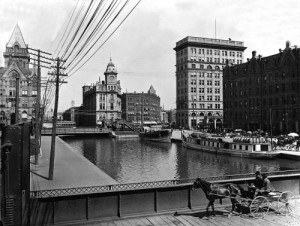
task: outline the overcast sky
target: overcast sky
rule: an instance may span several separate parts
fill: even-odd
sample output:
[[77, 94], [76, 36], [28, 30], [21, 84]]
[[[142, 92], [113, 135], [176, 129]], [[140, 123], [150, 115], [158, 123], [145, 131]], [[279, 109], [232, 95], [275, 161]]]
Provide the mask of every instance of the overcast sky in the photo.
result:
[[[121, 81], [122, 92], [147, 92], [152, 84], [161, 100], [161, 106], [168, 110], [176, 107], [175, 64], [175, 53], [173, 49], [177, 41], [189, 36], [215, 38], [215, 19], [216, 21], [216, 37], [220, 39], [229, 39], [243, 41], [246, 47], [245, 58], [250, 58], [253, 50], [264, 56], [276, 54], [280, 48], [284, 49], [287, 39], [294, 45], [300, 45], [300, 0], [264, 0], [204, 0], [142, 0], [135, 10], [113, 36], [83, 68], [67, 80], [68, 84], [63, 85], [60, 92], [59, 110], [62, 111], [70, 107], [73, 99], [76, 106], [82, 105], [82, 88], [84, 84], [88, 85], [104, 78], [104, 72], [111, 56], [112, 60], [115, 64], [119, 73], [117, 78]], [[4, 67], [3, 52], [15, 25], [19, 24], [26, 44], [33, 48], [38, 48], [45, 51], [53, 51], [55, 40], [78, 0], [0, 0], [0, 65]]]

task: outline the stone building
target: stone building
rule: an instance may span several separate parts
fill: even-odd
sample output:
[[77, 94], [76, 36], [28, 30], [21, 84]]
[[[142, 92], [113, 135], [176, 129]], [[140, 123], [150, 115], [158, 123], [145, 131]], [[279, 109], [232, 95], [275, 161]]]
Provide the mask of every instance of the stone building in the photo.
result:
[[118, 74], [115, 66], [111, 59], [110, 60], [104, 73], [106, 79], [100, 82], [100, 78], [96, 83], [89, 86], [83, 86], [83, 103], [79, 113], [80, 115], [80, 125], [85, 126], [109, 126], [117, 120], [121, 120], [121, 89], [120, 82], [117, 76]]
[[260, 129], [275, 134], [289, 133], [290, 131], [299, 132], [300, 109], [299, 108], [300, 101], [299, 97], [300, 91], [300, 51], [297, 47], [291, 48], [290, 44], [288, 41], [284, 50], [279, 49], [279, 53], [267, 57], [257, 56], [255, 51], [252, 52], [252, 58], [243, 64], [231, 66], [227, 65], [223, 70], [224, 75], [223, 79], [224, 85], [224, 122], [225, 126], [235, 129], [241, 129], [253, 131]]
[[177, 42], [175, 47], [176, 55], [176, 120], [177, 126], [188, 128], [193, 128], [197, 127], [204, 128], [208, 126], [211, 128], [222, 127], [223, 117], [223, 75], [222, 71], [227, 59], [233, 64], [241, 64], [243, 61], [245, 47], [243, 42], [239, 41], [215, 39], [210, 38], [194, 37], [189, 36]]
[[122, 118], [126, 121], [131, 122], [135, 124], [139, 124], [155, 122], [159, 122], [161, 121], [160, 110], [160, 97], [156, 95], [156, 92], [152, 85], [151, 86], [147, 93], [141, 92], [143, 93], [123, 93], [122, 96]]
[[[0, 67], [0, 124], [5, 125], [13, 124], [17, 122], [30, 121], [35, 114], [35, 107], [37, 92], [37, 70], [29, 67], [30, 58], [29, 53], [19, 26], [16, 25], [8, 42], [7, 41], [5, 52], [3, 53], [4, 59], [4, 67]], [[19, 103], [16, 103], [17, 99]]]

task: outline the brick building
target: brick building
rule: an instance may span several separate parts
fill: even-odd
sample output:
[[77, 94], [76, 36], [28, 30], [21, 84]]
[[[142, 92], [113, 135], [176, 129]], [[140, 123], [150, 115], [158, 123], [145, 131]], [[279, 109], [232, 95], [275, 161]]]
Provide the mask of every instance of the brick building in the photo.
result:
[[253, 131], [260, 129], [275, 134], [289, 133], [290, 131], [299, 132], [300, 109], [299, 108], [300, 101], [299, 97], [300, 89], [299, 83], [300, 77], [300, 50], [296, 47], [292, 49], [288, 41], [284, 50], [279, 49], [279, 53], [267, 57], [257, 56], [255, 51], [252, 52], [252, 58], [245, 63], [237, 65], [227, 65], [224, 69], [223, 73], [224, 95], [224, 122], [225, 126], [235, 129], [241, 129]]
[[160, 97], [156, 95], [156, 92], [152, 85], [147, 92], [148, 93], [141, 92], [143, 93], [123, 93], [122, 96], [122, 119], [137, 124], [142, 124], [146, 122], [160, 122], [161, 120], [160, 109]]

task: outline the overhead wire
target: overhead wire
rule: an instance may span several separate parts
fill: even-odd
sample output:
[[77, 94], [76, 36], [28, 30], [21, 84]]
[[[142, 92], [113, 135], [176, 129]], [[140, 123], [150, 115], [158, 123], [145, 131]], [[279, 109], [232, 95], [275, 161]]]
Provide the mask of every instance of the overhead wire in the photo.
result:
[[[60, 40], [56, 48], [53, 53], [54, 56], [55, 54], [56, 53], [58, 49], [61, 44], [61, 43], [64, 38], [69, 27], [69, 25], [72, 20], [74, 13], [76, 10], [77, 6], [79, 2], [79, 0], [77, 0], [77, 2], [73, 10], [69, 20], [65, 29], [64, 30], [63, 35], [62, 35]], [[56, 36], [59, 37], [59, 36], [60, 35]]]
[[[85, 5], [85, 1], [83, 1], [76, 15], [75, 14], [79, 1], [77, 3], [74, 9], [62, 36], [56, 49], [60, 49], [56, 56], [61, 56], [61, 58], [68, 57], [68, 67], [61, 72], [69, 71], [67, 72], [73, 72], [68, 77], [61, 79], [64, 80], [74, 74], [86, 64], [99, 50], [109, 39], [124, 22], [142, 0], [139, 0], [113, 31], [110, 34], [100, 46], [93, 52], [91, 52], [92, 48], [97, 44], [102, 36], [106, 32], [128, 4], [129, 0], [125, 2], [115, 15], [113, 15], [121, 3], [117, 0], [112, 2], [103, 14], [100, 20], [93, 29], [93, 26], [96, 20], [94, 19], [99, 17], [99, 12], [103, 11], [106, 3], [102, 0], [97, 5], [93, 12], [92, 12], [94, 0], [92, 0], [82, 15], [81, 12]], [[52, 84], [45, 92], [45, 100], [47, 105], [50, 105], [54, 97]], [[82, 42], [87, 35], [89, 37], [82, 44]], [[88, 58], [87, 57], [89, 53], [93, 53]], [[84, 60], [85, 60], [83, 64], [79, 63]], [[102, 27], [105, 27], [102, 32]], [[91, 17], [87, 16], [91, 14]], [[75, 33], [73, 31], [75, 27]]]
[[[125, 17], [113, 31], [105, 40], [94, 52], [89, 58], [85, 60], [83, 64], [78, 67], [74, 72], [70, 73], [70, 72], [69, 70], [70, 75], [68, 75], [68, 77], [72, 76], [74, 74], [86, 64], [99, 50], [110, 38], [124, 22], [133, 11], [138, 5], [141, 1], [142, 0], [139, 0], [129, 12]], [[90, 47], [89, 51], [91, 49]]]
[[88, 13], [94, 2], [94, 0], [91, 0], [91, 1], [82, 18], [78, 26], [77, 27], [77, 28], [71, 39], [71, 40], [67, 46], [64, 53], [62, 54], [61, 58], [64, 58], [67, 53], [70, 49], [70, 47], [75, 39], [84, 21], [85, 20]]
[[114, 11], [118, 6], [119, 5], [116, 5], [118, 1], [115, 0], [111, 2], [111, 3], [103, 14], [101, 18], [94, 29], [90, 34], [89, 36], [83, 44], [81, 48], [77, 52], [76, 56], [71, 60], [69, 62], [66, 66], [66, 67], [70, 67], [70, 66], [84, 49], [86, 48], [97, 34], [102, 27], [109, 18]]
[[71, 34], [72, 34], [71, 30], [72, 31], [77, 21], [80, 17], [79, 17], [81, 13], [81, 12], [83, 9], [86, 2], [87, 1], [82, 1], [80, 8], [77, 13], [69, 30], [68, 29], [68, 33], [64, 40], [64, 42], [60, 48], [59, 47], [59, 51], [56, 56], [59, 56], [62, 50], [63, 52], [64, 48], [64, 47], [67, 41], [69, 40]]
[[[89, 26], [92, 25], [94, 21], [94, 19], [97, 14], [97, 13], [99, 10], [104, 0], [101, 0], [98, 4], [98, 5], [96, 9], [91, 17], [83, 31], [75, 44], [73, 48], [73, 51], [77, 46], [78, 44], [85, 35], [87, 30], [91, 27]], [[72, 54], [72, 50], [66, 57], [65, 55], [65, 60], [67, 60], [70, 56]]]

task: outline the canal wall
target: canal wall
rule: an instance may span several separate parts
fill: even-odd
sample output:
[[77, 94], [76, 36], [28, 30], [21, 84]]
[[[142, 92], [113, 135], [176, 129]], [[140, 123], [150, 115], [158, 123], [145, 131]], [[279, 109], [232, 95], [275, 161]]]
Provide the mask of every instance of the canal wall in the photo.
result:
[[[99, 221], [123, 218], [180, 212], [181, 213], [191, 211], [204, 210], [208, 203], [204, 193], [201, 189], [192, 190], [192, 183], [194, 180], [188, 179], [186, 180], [160, 181], [141, 183], [122, 184], [97, 187], [85, 188], [74, 190], [66, 189], [51, 191], [41, 191], [31, 192], [31, 225], [70, 225], [76, 223], [86, 224]], [[273, 172], [269, 177], [275, 189], [283, 192], [290, 191], [299, 196], [300, 188], [300, 171], [290, 172]], [[205, 178], [214, 183], [233, 183], [243, 185], [245, 182], [253, 180], [255, 174], [249, 174], [245, 175], [237, 175], [215, 178]], [[216, 208], [223, 208], [231, 203], [229, 198], [223, 200], [223, 205], [218, 204], [218, 199], [215, 203]]]
[[66, 143], [58, 137], [56, 137], [55, 150], [55, 156], [54, 167], [53, 180], [48, 180], [49, 168], [50, 153], [51, 145], [51, 137], [43, 136], [41, 139], [41, 152], [38, 164], [31, 164], [30, 175], [30, 190], [32, 191], [53, 189], [74, 188], [92, 186], [101, 186], [109, 184], [118, 184], [118, 182], [105, 173], [83, 156], [77, 153]]

